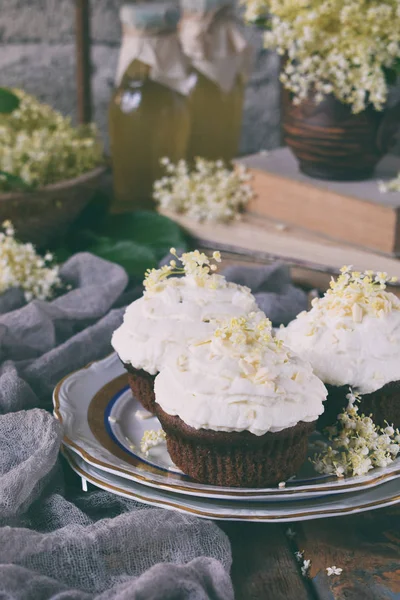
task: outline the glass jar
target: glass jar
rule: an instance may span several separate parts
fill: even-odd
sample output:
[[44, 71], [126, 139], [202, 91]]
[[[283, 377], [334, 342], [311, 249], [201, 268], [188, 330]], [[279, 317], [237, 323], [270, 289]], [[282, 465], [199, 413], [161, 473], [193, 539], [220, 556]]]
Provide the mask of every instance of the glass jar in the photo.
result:
[[167, 157], [174, 162], [185, 157], [190, 127], [190, 115], [188, 97], [192, 85], [180, 47], [176, 32], [179, 13], [175, 6], [155, 3], [123, 6], [120, 13], [124, 31], [124, 36], [117, 75], [118, 85], [112, 97], [109, 108], [109, 128], [114, 184], [113, 212], [122, 212], [138, 208], [153, 208], [152, 191], [154, 181], [162, 175], [161, 158]]
[[197, 83], [191, 99], [191, 127], [186, 156], [191, 163], [197, 155], [212, 160], [222, 159], [226, 162], [231, 161], [238, 153], [241, 132], [245, 84], [241, 76], [237, 76], [231, 91], [223, 91], [219, 85], [195, 69], [198, 78]]
[[197, 156], [215, 160], [220, 159], [231, 161], [238, 153], [241, 131], [245, 85], [245, 78], [249, 62], [249, 48], [238, 28], [233, 13], [233, 0], [181, 0], [182, 18], [180, 24], [180, 39], [184, 52], [189, 59], [193, 70], [197, 77], [197, 83], [191, 98], [191, 130], [188, 144], [187, 157], [190, 162]]

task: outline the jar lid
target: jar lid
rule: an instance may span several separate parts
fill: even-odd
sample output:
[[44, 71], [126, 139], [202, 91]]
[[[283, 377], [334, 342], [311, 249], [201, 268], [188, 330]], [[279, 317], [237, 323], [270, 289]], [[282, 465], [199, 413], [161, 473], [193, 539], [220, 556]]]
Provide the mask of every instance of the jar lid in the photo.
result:
[[120, 9], [120, 19], [123, 24], [134, 28], [140, 31], [158, 33], [168, 31], [175, 31], [180, 18], [180, 12], [179, 7], [176, 3], [154, 2], [144, 2], [136, 4], [124, 4]]
[[235, 5], [235, 0], [180, 0], [181, 10], [187, 13], [205, 14], [205, 13], [218, 10], [224, 7], [231, 7]]

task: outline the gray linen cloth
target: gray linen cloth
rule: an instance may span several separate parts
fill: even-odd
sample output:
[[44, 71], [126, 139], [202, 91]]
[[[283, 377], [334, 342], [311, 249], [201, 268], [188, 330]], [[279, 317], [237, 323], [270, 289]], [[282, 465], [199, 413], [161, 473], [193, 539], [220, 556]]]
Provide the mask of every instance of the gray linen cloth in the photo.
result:
[[266, 266], [230, 266], [222, 271], [227, 280], [242, 285], [249, 287], [252, 291], [259, 307], [268, 317], [276, 328], [282, 324], [286, 325], [292, 320], [301, 312], [307, 309], [308, 301], [307, 294], [301, 289], [295, 286], [291, 282], [289, 266], [279, 262]]
[[[108, 354], [112, 332], [121, 322], [125, 305], [141, 293], [141, 287], [126, 295], [127, 276], [121, 267], [85, 253], [73, 256], [61, 269], [63, 281], [72, 285], [72, 290], [50, 302], [35, 300], [26, 305], [21, 290], [11, 290], [0, 296], [0, 600], [126, 600], [188, 599], [193, 600], [232, 600], [233, 590], [229, 575], [231, 560], [230, 544], [225, 534], [213, 522], [161, 509], [153, 508], [94, 489], [84, 494], [80, 489], [76, 479], [58, 455], [62, 434], [61, 426], [51, 415], [51, 394], [56, 383], [68, 373]], [[230, 269], [227, 276], [256, 290], [259, 303], [285, 322], [293, 316], [293, 307], [284, 314], [288, 294], [293, 295], [289, 304], [306, 304], [305, 294], [291, 286], [285, 267], [279, 266], [251, 270]]]

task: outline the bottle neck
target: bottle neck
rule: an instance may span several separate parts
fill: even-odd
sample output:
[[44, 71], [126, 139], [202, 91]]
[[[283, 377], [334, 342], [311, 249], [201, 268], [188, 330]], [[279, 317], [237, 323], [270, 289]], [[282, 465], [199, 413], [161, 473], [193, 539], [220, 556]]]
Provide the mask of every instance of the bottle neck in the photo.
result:
[[148, 65], [136, 59], [134, 59], [130, 64], [126, 70], [124, 74], [121, 83], [123, 87], [127, 87], [132, 80], [137, 80], [142, 81], [148, 79], [150, 73], [151, 67]]
[[[175, 31], [163, 31], [159, 32], [138, 30], [131, 27], [129, 29], [125, 26], [123, 31], [122, 50], [126, 49], [127, 57], [129, 61], [129, 55], [138, 57], [132, 59], [125, 71], [121, 80], [121, 86], [126, 87], [132, 80], [141, 81], [148, 79], [151, 71], [154, 65], [141, 61], [140, 56], [150, 56], [155, 55], [159, 52], [158, 43], [162, 43], [160, 47], [165, 52], [165, 44], [169, 45], [169, 41], [173, 46], [178, 44], [177, 35]], [[148, 47], [146, 52], [146, 45]]]

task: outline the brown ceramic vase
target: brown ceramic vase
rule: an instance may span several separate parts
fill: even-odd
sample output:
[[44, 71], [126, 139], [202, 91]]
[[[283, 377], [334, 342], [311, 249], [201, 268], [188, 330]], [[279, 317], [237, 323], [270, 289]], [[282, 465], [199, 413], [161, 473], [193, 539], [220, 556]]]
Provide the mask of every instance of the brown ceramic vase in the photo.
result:
[[314, 178], [336, 181], [351, 181], [367, 179], [371, 176], [377, 163], [390, 149], [395, 143], [396, 135], [400, 128], [400, 103], [390, 109], [378, 112], [371, 106], [361, 113], [353, 114], [350, 106], [340, 102], [332, 95], [327, 95], [321, 103], [316, 103], [312, 97], [297, 105], [293, 104], [291, 93], [283, 88], [282, 94], [283, 128], [284, 141], [297, 158], [300, 170], [305, 174]]

